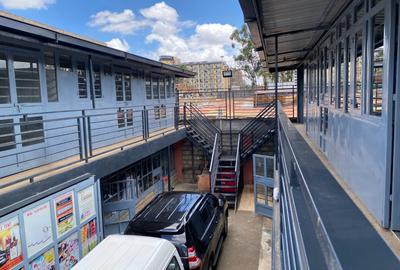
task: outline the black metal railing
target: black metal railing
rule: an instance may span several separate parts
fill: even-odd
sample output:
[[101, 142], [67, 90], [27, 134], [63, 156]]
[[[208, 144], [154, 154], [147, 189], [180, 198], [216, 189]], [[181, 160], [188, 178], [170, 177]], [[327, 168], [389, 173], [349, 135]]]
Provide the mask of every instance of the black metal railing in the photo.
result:
[[186, 127], [194, 131], [195, 135], [200, 136], [200, 138], [204, 140], [208, 145], [213, 146], [216, 133], [219, 135], [219, 140], [222, 140], [221, 131], [214, 123], [199, 110], [196, 106], [191, 103], [185, 103], [183, 109], [183, 118], [185, 127]]
[[215, 136], [212, 153], [211, 158], [209, 171], [210, 177], [210, 189], [211, 193], [215, 193], [215, 188], [218, 171], [219, 162], [222, 151], [222, 147], [220, 142], [219, 133], [216, 133]]
[[[146, 141], [156, 136], [161, 136], [171, 131], [179, 129], [179, 106], [175, 103], [160, 104], [149, 106], [137, 106], [80, 110], [58, 111], [43, 113], [21, 114], [14, 114], [0, 117], [0, 168], [0, 189], [27, 180], [33, 181], [40, 175], [81, 162], [87, 162], [92, 158], [109, 153], [123, 150], [141, 141]], [[22, 177], [17, 174], [38, 167], [44, 168], [30, 174], [25, 172]]]
[[242, 128], [240, 132], [241, 138], [241, 157], [244, 159], [251, 155], [253, 152], [255, 150], [264, 143], [267, 139], [272, 138], [275, 130], [276, 121], [275, 116], [275, 102], [271, 102], [266, 105], [263, 110], [258, 113], [255, 118], [254, 118]]
[[[253, 118], [268, 104], [275, 100], [275, 89], [266, 87], [257, 87], [255, 88], [236, 88], [194, 89], [191, 88], [179, 91], [177, 94], [180, 104], [189, 103], [194, 105], [205, 115], [211, 119], [240, 119]], [[290, 118], [297, 118], [297, 88], [294, 84], [289, 86], [280, 86], [278, 89], [278, 99], [281, 103], [284, 110]]]

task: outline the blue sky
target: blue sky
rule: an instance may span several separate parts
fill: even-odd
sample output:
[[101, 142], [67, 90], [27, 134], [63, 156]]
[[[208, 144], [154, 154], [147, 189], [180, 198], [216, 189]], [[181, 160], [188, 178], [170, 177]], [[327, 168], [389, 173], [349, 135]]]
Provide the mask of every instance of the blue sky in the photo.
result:
[[137, 0], [0, 0], [0, 5], [3, 10], [68, 31], [108, 43], [108, 45], [137, 54], [156, 59], [160, 54], [168, 54], [178, 56], [182, 61], [217, 60], [223, 56], [225, 60], [230, 61], [234, 52], [230, 47], [229, 35], [235, 28], [239, 28], [243, 23], [243, 17], [238, 0], [167, 0], [161, 1]]

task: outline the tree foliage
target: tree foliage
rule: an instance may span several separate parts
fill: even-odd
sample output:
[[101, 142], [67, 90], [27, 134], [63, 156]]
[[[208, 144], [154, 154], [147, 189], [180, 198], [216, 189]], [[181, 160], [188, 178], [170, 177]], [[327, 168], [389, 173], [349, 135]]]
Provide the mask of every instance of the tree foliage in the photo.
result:
[[[252, 87], [256, 86], [257, 78], [263, 77], [264, 84], [275, 81], [275, 74], [266, 71], [262, 68], [261, 61], [254, 47], [249, 30], [247, 25], [243, 25], [241, 29], [237, 29], [231, 34], [230, 39], [233, 41], [232, 46], [234, 49], [238, 43], [239, 44], [238, 48], [239, 52], [238, 55], [234, 56], [234, 59], [239, 68], [243, 70], [247, 78], [251, 81]], [[293, 80], [293, 71], [279, 72], [279, 82], [289, 82]]]
[[247, 25], [243, 25], [241, 29], [237, 29], [231, 34], [230, 38], [233, 42], [232, 43], [232, 48], [234, 48], [239, 44], [238, 50], [239, 50], [238, 55], [234, 56], [234, 59], [239, 68], [244, 72], [246, 76], [251, 82], [253, 88], [257, 82], [257, 78], [264, 75], [264, 72], [262, 68], [260, 59], [257, 53], [254, 48], [254, 44], [251, 39], [250, 33]]

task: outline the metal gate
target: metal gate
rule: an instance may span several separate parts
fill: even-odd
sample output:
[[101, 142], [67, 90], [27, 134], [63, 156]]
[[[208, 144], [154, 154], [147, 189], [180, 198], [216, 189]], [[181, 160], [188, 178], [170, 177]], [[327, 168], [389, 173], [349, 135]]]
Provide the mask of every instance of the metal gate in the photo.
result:
[[254, 187], [254, 197], [255, 209], [256, 213], [269, 217], [272, 217], [273, 209], [273, 199], [274, 177], [274, 157], [270, 156], [254, 154], [253, 157], [253, 165]]

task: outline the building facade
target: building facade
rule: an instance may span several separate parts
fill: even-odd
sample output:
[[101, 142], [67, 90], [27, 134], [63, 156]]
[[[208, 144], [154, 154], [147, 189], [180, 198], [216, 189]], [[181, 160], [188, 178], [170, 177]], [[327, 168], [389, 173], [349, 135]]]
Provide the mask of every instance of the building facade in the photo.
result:
[[182, 64], [186, 69], [195, 73], [196, 75], [192, 78], [184, 79], [179, 83], [183, 85], [188, 89], [198, 91], [204, 91], [227, 90], [230, 86], [230, 78], [224, 78], [222, 72], [230, 68], [222, 61], [220, 62], [187, 62]]
[[194, 74], [179, 68], [110, 48], [101, 43], [87, 39], [3, 12], [0, 15], [0, 104], [0, 241], [0, 252], [6, 255], [0, 269], [32, 269], [46, 258], [49, 265], [58, 269], [69, 269], [107, 234], [123, 232], [127, 221], [150, 200], [159, 193], [168, 188], [174, 175], [175, 144], [185, 137], [185, 132], [178, 127], [178, 109], [174, 90], [176, 78], [193, 76]]

